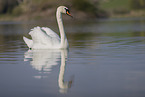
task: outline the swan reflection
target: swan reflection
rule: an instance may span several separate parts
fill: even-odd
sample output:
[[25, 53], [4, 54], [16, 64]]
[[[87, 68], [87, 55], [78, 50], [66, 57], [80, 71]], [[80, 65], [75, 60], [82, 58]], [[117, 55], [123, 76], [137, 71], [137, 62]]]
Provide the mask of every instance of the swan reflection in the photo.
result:
[[60, 61], [60, 59], [61, 51], [59, 50], [29, 50], [25, 53], [24, 57], [25, 56], [24, 62], [25, 61], [30, 61], [30, 64], [32, 67], [40, 72], [46, 73], [50, 73], [52, 69], [52, 67], [58, 65], [58, 61]]
[[66, 54], [67, 56], [66, 51], [64, 52], [65, 51], [61, 51], [61, 63], [59, 75], [58, 82], [59, 88], [60, 88], [59, 92], [62, 93], [67, 93], [68, 88], [72, 88], [71, 87], [73, 81], [73, 77], [71, 78], [69, 82], [65, 82], [64, 79], [65, 65], [66, 65], [65, 61], [66, 63]]
[[[52, 68], [60, 63], [58, 62], [61, 61], [60, 70], [58, 80], [58, 84], [60, 89], [59, 92], [62, 93], [66, 93], [69, 87], [70, 89], [72, 82], [72, 77], [70, 81], [66, 82], [64, 80], [64, 71], [65, 73], [66, 60], [68, 56], [68, 50], [28, 50], [24, 55], [25, 59], [24, 57], [24, 61], [30, 61], [31, 66], [36, 70], [42, 73], [51, 73]], [[44, 76], [35, 76], [35, 78], [41, 79], [43, 77], [44, 79]]]

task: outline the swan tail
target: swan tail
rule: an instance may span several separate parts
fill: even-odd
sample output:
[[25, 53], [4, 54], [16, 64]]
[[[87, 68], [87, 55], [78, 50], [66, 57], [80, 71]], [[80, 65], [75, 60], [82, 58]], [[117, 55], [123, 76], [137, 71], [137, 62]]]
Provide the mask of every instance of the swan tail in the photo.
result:
[[32, 40], [27, 38], [23, 36], [23, 39], [25, 43], [26, 43], [29, 48], [32, 48], [33, 42]]

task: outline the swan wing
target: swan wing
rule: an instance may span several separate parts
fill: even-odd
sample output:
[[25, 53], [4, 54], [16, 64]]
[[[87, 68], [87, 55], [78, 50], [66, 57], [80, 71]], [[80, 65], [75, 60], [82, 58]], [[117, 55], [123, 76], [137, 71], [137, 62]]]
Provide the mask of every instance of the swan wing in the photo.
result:
[[34, 47], [32, 48], [50, 48], [54, 47], [54, 46], [59, 44], [60, 43], [60, 39], [58, 35], [49, 28], [43, 27], [44, 28], [39, 27], [35, 27], [33, 30], [32, 28], [29, 34], [31, 35], [33, 41], [33, 45]]
[[53, 31], [49, 28], [47, 27], [42, 27], [41, 29], [45, 31], [47, 34], [48, 35], [51, 37], [59, 38], [59, 36]]

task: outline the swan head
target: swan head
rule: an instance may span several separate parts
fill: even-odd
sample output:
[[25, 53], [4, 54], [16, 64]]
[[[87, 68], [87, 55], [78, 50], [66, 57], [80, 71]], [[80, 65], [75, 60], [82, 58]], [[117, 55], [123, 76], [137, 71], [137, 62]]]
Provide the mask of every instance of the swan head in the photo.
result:
[[69, 16], [73, 17], [70, 13], [69, 9], [67, 7], [63, 6], [59, 6], [57, 9], [57, 11], [61, 11], [60, 12], [68, 15]]

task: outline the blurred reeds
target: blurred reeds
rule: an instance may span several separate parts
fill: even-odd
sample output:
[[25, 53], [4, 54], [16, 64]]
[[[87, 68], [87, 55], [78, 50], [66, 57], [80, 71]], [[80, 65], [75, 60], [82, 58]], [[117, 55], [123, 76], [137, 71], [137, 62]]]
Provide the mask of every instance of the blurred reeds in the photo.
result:
[[100, 8], [101, 8], [106, 11], [107, 11], [111, 18], [112, 17], [144, 17], [145, 15], [145, 0], [102, 0], [100, 3]]
[[26, 20], [37, 19], [37, 20], [41, 19], [45, 19], [49, 17], [50, 19], [55, 17], [55, 12], [57, 7], [61, 5], [64, 5], [70, 8], [71, 11], [74, 16], [75, 17], [79, 19], [87, 19], [102, 18], [110, 16], [110, 17], [121, 16], [130, 16], [128, 17], [137, 16], [145, 16], [145, 0], [0, 0], [0, 20]]

